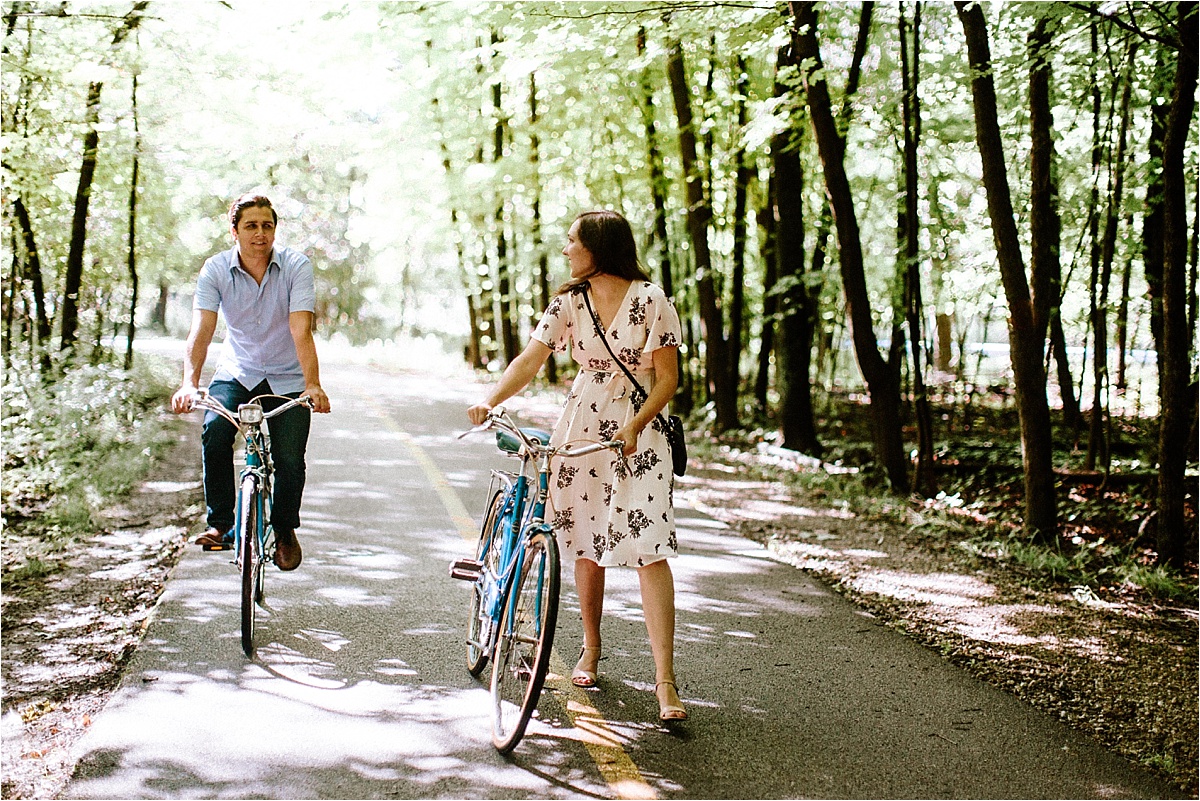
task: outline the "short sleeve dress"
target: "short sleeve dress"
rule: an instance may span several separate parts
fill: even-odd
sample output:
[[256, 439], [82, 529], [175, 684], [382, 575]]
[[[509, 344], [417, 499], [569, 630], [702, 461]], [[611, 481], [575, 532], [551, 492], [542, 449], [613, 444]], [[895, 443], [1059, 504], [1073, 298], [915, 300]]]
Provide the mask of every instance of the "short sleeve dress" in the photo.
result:
[[[637, 452], [628, 458], [605, 450], [585, 457], [556, 459], [550, 479], [550, 504], [564, 559], [587, 558], [602, 566], [642, 566], [678, 554], [673, 511], [673, 477], [670, 447], [658, 417], [639, 434]], [[593, 440], [610, 439], [639, 410], [642, 401], [599, 337], [580, 288], [553, 299], [531, 336], [559, 352], [568, 352], [580, 367], [551, 440], [554, 446], [580, 439]], [[662, 289], [650, 282], [633, 281], [606, 334], [609, 345], [648, 393], [654, 384], [653, 351], [663, 347], [679, 347], [681, 336], [680, 318]]]

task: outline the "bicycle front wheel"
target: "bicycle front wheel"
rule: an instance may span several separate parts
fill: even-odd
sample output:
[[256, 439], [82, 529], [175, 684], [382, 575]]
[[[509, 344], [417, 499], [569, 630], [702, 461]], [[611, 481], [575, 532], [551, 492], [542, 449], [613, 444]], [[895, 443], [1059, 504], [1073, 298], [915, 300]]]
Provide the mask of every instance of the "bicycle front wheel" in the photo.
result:
[[482, 564], [480, 576], [472, 586], [467, 631], [466, 664], [471, 675], [478, 677], [488, 662], [492, 625], [492, 610], [488, 601], [490, 594], [495, 593], [501, 547], [502, 514], [506, 495], [504, 489], [497, 489], [489, 501], [477, 545], [475, 559]]
[[257, 480], [252, 474], [243, 479], [239, 496], [240, 509], [238, 534], [239, 562], [241, 578], [241, 641], [243, 650], [247, 657], [254, 657], [255, 609], [256, 602], [261, 595], [261, 561], [258, 554], [259, 504]]
[[537, 705], [548, 669], [557, 617], [560, 583], [559, 553], [556, 541], [545, 532], [537, 532], [530, 537], [522, 552], [518, 571], [508, 588], [503, 606], [503, 620], [494, 655], [491, 691], [493, 702], [493, 745], [502, 753], [510, 753], [519, 742]]

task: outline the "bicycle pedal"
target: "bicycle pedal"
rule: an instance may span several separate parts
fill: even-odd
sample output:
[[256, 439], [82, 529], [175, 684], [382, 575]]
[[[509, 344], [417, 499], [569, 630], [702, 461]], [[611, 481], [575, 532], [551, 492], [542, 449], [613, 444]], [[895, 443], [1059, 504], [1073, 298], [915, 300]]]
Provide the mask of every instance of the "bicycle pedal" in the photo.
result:
[[475, 582], [480, 577], [483, 565], [480, 561], [469, 559], [461, 559], [451, 563], [449, 570], [450, 576], [455, 579]]
[[224, 543], [220, 545], [210, 545], [206, 544], [201, 546], [203, 551], [221, 551], [232, 550], [233, 546], [232, 543]]

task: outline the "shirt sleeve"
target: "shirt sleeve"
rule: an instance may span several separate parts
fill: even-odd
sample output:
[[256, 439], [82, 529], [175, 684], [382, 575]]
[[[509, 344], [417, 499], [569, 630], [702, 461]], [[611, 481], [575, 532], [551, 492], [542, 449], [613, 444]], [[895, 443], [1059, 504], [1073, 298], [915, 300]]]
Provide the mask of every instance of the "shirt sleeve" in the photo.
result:
[[314, 271], [310, 260], [301, 254], [293, 254], [294, 261], [290, 268], [292, 278], [289, 290], [289, 313], [300, 312], [313, 312], [315, 308], [315, 288]]
[[682, 339], [682, 331], [679, 317], [672, 301], [660, 289], [652, 293], [647, 304], [647, 315], [648, 331], [643, 353], [649, 353], [660, 348], [669, 347], [679, 347]]
[[568, 352], [571, 326], [568, 313], [568, 308], [565, 295], [559, 295], [552, 300], [532, 333], [531, 338], [539, 341], [550, 347], [555, 352]]
[[210, 258], [203, 266], [199, 275], [193, 301], [193, 309], [216, 312], [220, 311], [221, 295], [218, 279], [219, 266]]

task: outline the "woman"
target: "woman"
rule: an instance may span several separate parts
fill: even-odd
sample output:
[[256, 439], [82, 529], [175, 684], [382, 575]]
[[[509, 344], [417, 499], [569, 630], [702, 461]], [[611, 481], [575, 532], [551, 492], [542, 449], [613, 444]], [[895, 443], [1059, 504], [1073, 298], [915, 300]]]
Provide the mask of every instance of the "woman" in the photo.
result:
[[[571, 278], [551, 301], [525, 350], [510, 364], [485, 402], [472, 406], [467, 413], [474, 424], [482, 423], [490, 409], [525, 388], [551, 353], [569, 351], [580, 367], [551, 441], [554, 446], [579, 439], [624, 441], [622, 455], [605, 452], [556, 463], [551, 479], [550, 503], [564, 558], [573, 559], [585, 640], [571, 681], [579, 687], [595, 687], [601, 651], [601, 623], [606, 569], [611, 566], [635, 567], [638, 571], [644, 614], [656, 670], [656, 693], [662, 721], [686, 720], [687, 714], [679, 699], [673, 665], [675, 615], [673, 578], [667, 559], [677, 554], [673, 512], [671, 454], [659, 416], [678, 387], [677, 351], [681, 334], [679, 319], [670, 301], [640, 267], [630, 223], [613, 211], [594, 211], [579, 215], [569, 229], [563, 253], [569, 260]], [[649, 395], [643, 399], [614, 360], [616, 354]]]

